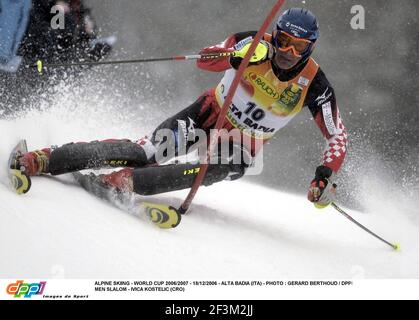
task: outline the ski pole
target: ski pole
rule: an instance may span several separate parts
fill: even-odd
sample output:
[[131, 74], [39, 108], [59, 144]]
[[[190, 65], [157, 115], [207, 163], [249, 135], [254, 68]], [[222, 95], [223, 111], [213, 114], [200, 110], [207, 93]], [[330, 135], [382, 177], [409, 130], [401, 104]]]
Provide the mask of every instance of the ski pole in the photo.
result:
[[398, 244], [393, 244], [387, 241], [370, 230], [357, 221], [348, 214], [333, 202], [331, 204], [334, 209], [335, 209], [344, 216], [352, 222], [367, 232], [383, 242], [390, 246], [397, 251], [400, 251], [400, 245]]
[[84, 66], [107, 65], [127, 64], [136, 63], [158, 62], [165, 61], [177, 61], [186, 60], [209, 59], [215, 59], [227, 57], [231, 56], [235, 56], [236, 52], [234, 51], [232, 52], [225, 52], [204, 54], [192, 55], [175, 56], [171, 57], [157, 58], [139, 59], [129, 60], [104, 61], [94, 62], [85, 62], [63, 63], [58, 63], [44, 64], [43, 60], [38, 60], [36, 64], [29, 66], [35, 68], [36, 68], [40, 74], [46, 68], [56, 68], [65, 67]]

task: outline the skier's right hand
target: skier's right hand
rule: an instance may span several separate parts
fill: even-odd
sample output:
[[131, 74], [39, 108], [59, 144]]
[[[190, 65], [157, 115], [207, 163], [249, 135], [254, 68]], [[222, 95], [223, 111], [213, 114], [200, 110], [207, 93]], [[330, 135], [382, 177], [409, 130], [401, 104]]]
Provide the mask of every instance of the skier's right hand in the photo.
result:
[[[268, 60], [270, 60], [274, 57], [276, 52], [274, 46], [269, 43], [269, 42], [262, 40], [258, 43], [258, 44], [250, 60], [250, 63], [253, 63], [257, 64], [262, 63]], [[240, 49], [234, 52], [234, 57], [244, 58], [250, 48], [252, 41], [251, 41], [245, 45]]]

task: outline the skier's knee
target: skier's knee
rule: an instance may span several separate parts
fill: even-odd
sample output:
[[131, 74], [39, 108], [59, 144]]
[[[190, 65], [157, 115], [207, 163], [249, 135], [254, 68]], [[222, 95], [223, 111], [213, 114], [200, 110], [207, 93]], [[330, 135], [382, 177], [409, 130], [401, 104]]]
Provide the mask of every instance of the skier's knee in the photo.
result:
[[236, 180], [240, 178], [245, 175], [247, 169], [251, 166], [253, 162], [253, 158], [250, 153], [243, 145], [235, 144], [230, 144], [230, 155], [228, 160], [229, 164], [230, 172], [226, 179], [227, 180]]
[[228, 175], [225, 180], [233, 181], [239, 179], [244, 176], [246, 171], [248, 167], [248, 165], [247, 165], [243, 163], [239, 164], [230, 164], [229, 167], [230, 171]]

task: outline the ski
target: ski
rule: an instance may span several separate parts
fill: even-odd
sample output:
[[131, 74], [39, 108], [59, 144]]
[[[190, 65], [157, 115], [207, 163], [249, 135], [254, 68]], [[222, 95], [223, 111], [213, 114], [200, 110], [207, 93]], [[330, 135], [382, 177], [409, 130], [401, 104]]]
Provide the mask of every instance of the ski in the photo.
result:
[[[177, 227], [181, 221], [181, 214], [173, 207], [167, 205], [141, 201], [136, 206], [135, 211], [145, 217], [155, 225], [162, 229], [169, 229]], [[119, 192], [115, 189], [107, 185], [100, 180], [97, 175], [92, 173], [88, 174], [83, 174], [79, 172], [74, 172], [73, 176], [78, 183], [88, 192], [100, 198], [118, 206], [118, 204], [123, 204], [129, 201], [133, 194], [126, 194]]]
[[31, 180], [29, 176], [25, 173], [24, 168], [21, 168], [18, 162], [18, 158], [27, 152], [27, 147], [26, 140], [22, 139], [18, 143], [13, 149], [9, 157], [7, 168], [8, 176], [10, 184], [13, 190], [18, 194], [25, 194], [30, 190], [31, 186]]

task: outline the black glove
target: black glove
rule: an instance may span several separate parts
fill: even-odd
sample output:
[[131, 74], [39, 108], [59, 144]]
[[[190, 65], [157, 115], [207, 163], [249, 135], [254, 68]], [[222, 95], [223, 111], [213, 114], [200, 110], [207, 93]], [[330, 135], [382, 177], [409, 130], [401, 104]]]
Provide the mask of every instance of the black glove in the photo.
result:
[[92, 40], [90, 45], [90, 49], [88, 53], [89, 57], [92, 61], [98, 61], [106, 57], [111, 51], [116, 41], [116, 37], [112, 36], [105, 38], [100, 38]]
[[333, 173], [332, 169], [328, 167], [322, 165], [316, 168], [315, 176], [310, 185], [308, 193], [308, 200], [314, 203], [317, 208], [324, 208], [328, 206], [334, 199], [336, 191], [336, 184], [331, 183], [331, 177]]

